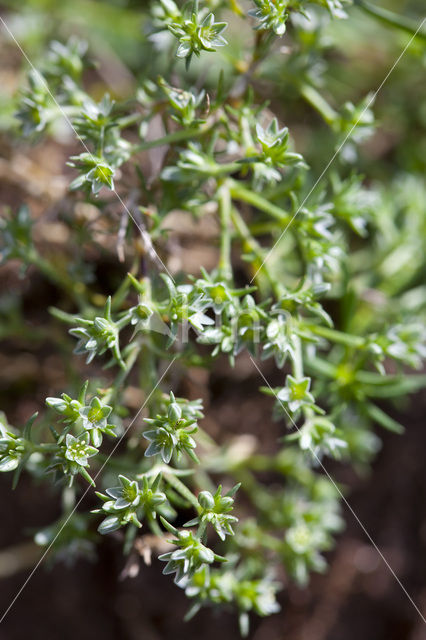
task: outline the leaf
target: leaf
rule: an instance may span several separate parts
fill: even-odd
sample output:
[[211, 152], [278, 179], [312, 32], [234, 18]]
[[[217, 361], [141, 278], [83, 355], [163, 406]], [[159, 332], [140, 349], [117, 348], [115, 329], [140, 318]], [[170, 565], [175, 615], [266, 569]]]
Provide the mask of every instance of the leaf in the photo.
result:
[[12, 487], [13, 491], [16, 487], [19, 481], [20, 476], [22, 472], [25, 467], [26, 462], [27, 462], [31, 455], [31, 452], [27, 452], [22, 458], [19, 464], [16, 468], [13, 478], [12, 485]]
[[369, 417], [386, 429], [395, 433], [401, 434], [405, 432], [405, 427], [391, 417], [374, 404], [367, 404], [366, 407]]
[[99, 526], [97, 530], [100, 534], [104, 535], [112, 532], [120, 528], [120, 519], [116, 516], [110, 516], [105, 518]]
[[19, 459], [20, 458], [16, 457], [7, 456], [0, 460], [0, 472], [7, 472], [12, 471], [18, 467], [19, 463]]
[[33, 441], [32, 438], [31, 432], [32, 426], [38, 415], [38, 412], [35, 412], [29, 419], [25, 425], [23, 432], [23, 437], [31, 442]]

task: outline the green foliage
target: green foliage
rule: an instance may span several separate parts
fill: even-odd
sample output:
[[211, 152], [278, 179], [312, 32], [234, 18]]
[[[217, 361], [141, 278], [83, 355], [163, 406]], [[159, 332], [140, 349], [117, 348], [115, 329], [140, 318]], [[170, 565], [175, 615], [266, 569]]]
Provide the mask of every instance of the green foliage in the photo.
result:
[[[38, 140], [42, 134], [55, 136], [57, 121], [65, 115], [78, 137], [68, 165], [74, 172], [62, 218], [75, 254], [66, 266], [39, 243], [31, 210], [24, 204], [2, 218], [1, 259], [36, 268], [59, 289], [61, 309], [51, 309], [55, 330], [47, 335], [66, 356], [69, 376], [65, 391], [55, 388], [33, 436], [34, 415], [21, 429], [0, 422], [0, 472], [14, 471], [15, 485], [23, 469], [39, 480], [51, 474], [65, 500], [97, 482], [101, 504], [92, 514], [76, 513], [62, 529], [60, 520], [37, 534], [39, 544], [57, 544], [62, 553], [92, 550], [99, 534], [115, 532], [127, 554], [146, 529], [172, 547], [159, 558], [193, 604], [189, 616], [204, 606], [235, 608], [243, 635], [248, 633], [249, 613], [265, 616], [279, 611], [276, 563], [282, 563], [289, 578], [305, 586], [312, 571], [326, 571], [325, 557], [342, 525], [339, 490], [319, 469], [331, 457], [365, 470], [380, 446], [376, 425], [397, 433], [403, 429], [380, 403], [415, 391], [425, 384], [424, 376], [408, 373], [406, 367], [420, 368], [426, 354], [424, 268], [424, 186], [416, 174], [372, 185], [354, 167], [376, 125], [369, 98], [342, 99], [340, 108], [328, 104], [321, 86], [330, 60], [326, 49], [328, 19], [346, 17], [340, 0], [294, 1], [255, 0], [248, 18], [235, 0], [180, 3], [162, 0], [143, 10], [145, 43], [154, 64], [135, 89], [135, 96], [120, 96], [90, 84], [91, 47], [73, 37], [65, 44], [53, 41], [38, 72], [29, 71], [26, 89], [18, 95], [16, 115], [20, 136]], [[271, 397], [271, 412], [284, 428], [273, 453], [261, 449], [269, 418], [257, 427], [258, 452], [232, 446], [226, 433], [218, 445], [203, 426], [203, 401], [175, 396], [189, 375], [223, 358], [238, 369], [239, 355], [246, 352], [248, 361], [266, 362], [262, 390]], [[216, 264], [206, 269], [198, 261], [189, 275], [176, 269], [170, 259], [177, 245], [170, 224], [176, 211], [202, 226], [206, 218], [215, 219]], [[291, 121], [291, 100], [303, 100], [320, 115], [322, 126], [309, 129], [314, 153], [307, 144], [303, 157], [284, 122], [279, 99], [267, 105], [261, 92], [280, 99], [281, 83], [289, 90], [284, 112]], [[100, 288], [78, 248], [114, 256], [114, 277]], [[318, 184], [309, 164], [327, 163], [321, 135], [326, 137], [330, 154], [341, 148], [336, 161]], [[279, 35], [291, 41], [292, 51], [284, 61]], [[96, 212], [98, 226], [80, 216], [83, 209]], [[179, 529], [173, 522], [189, 509], [192, 517]], [[267, 380], [274, 369], [278, 387], [274, 389]], [[125, 275], [113, 252], [115, 248], [129, 274]], [[116, 448], [108, 448], [109, 437], [119, 437]], [[241, 493], [251, 506], [242, 508]], [[228, 25], [228, 46], [222, 34]], [[170, 64], [170, 51], [178, 58]]]
[[150, 443], [145, 452], [145, 456], [149, 457], [159, 455], [167, 465], [170, 461], [174, 452], [178, 460], [184, 451], [195, 462], [199, 462], [193, 450], [196, 446], [196, 442], [191, 436], [197, 432], [198, 426], [191, 415], [188, 420], [185, 414], [185, 408], [180, 406], [175, 400], [173, 393], [170, 391], [170, 400], [167, 406], [167, 411], [166, 415], [158, 415], [153, 419], [146, 418], [145, 421], [154, 428], [146, 431], [142, 434]]
[[121, 474], [118, 478], [120, 485], [106, 490], [106, 495], [100, 493], [96, 493], [103, 502], [102, 508], [92, 511], [95, 513], [114, 514], [105, 518], [98, 527], [98, 531], [102, 534], [106, 534], [128, 524], [133, 524], [138, 528], [142, 527], [140, 520], [147, 518], [151, 521], [156, 518], [158, 510], [161, 514], [161, 506], [166, 502], [167, 498], [163, 492], [159, 491], [159, 487], [161, 480], [160, 473], [156, 478], [150, 481], [145, 474], [142, 479], [143, 481], [142, 489], [139, 485], [137, 481], [132, 481]]

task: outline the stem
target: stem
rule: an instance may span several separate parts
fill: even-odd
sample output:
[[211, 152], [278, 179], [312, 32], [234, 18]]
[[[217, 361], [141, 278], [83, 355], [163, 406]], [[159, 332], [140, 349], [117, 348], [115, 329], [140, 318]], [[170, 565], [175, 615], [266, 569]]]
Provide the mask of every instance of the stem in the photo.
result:
[[43, 453], [53, 452], [57, 452], [59, 446], [55, 443], [41, 443], [39, 444], [33, 445], [33, 451], [35, 451]]
[[[144, 343], [142, 351], [142, 356], [139, 363], [139, 386], [144, 392], [146, 397], [148, 397], [149, 392], [156, 387], [157, 381], [157, 364], [151, 344]], [[158, 393], [152, 393], [150, 400], [149, 405], [153, 414], [157, 411], [156, 405], [158, 398]]]
[[27, 258], [27, 260], [42, 272], [48, 279], [68, 292], [73, 298], [80, 309], [83, 310], [87, 308], [87, 302], [82, 294], [85, 290], [85, 286], [80, 282], [74, 282], [68, 275], [53, 267], [50, 263], [35, 252], [31, 251]]
[[97, 154], [99, 157], [103, 157], [104, 145], [104, 140], [105, 128], [103, 125], [100, 130], [99, 141], [98, 149]]
[[[423, 28], [419, 30], [419, 25], [409, 18], [395, 13], [383, 8], [371, 4], [365, 0], [354, 0], [354, 4], [361, 10], [377, 19], [388, 26], [397, 28], [426, 42], [426, 32]], [[424, 20], [421, 24], [423, 25]]]
[[241, 239], [246, 246], [248, 250], [254, 254], [256, 258], [256, 263], [252, 264], [253, 272], [257, 273], [259, 270], [263, 272], [271, 288], [279, 299], [281, 292], [281, 287], [279, 283], [272, 275], [267, 265], [264, 260], [264, 256], [263, 249], [252, 235], [249, 229], [241, 215], [234, 207], [231, 212], [231, 217], [233, 225]]
[[121, 129], [126, 128], [138, 122], [143, 117], [141, 113], [134, 113], [136, 114], [131, 114], [127, 116], [125, 116], [118, 120], [118, 127]]
[[326, 327], [319, 325], [303, 325], [303, 328], [313, 332], [317, 335], [325, 338], [332, 342], [354, 347], [360, 348], [365, 346], [365, 339], [361, 337], [346, 334], [337, 330]]
[[164, 533], [161, 529], [156, 519], [152, 518], [148, 518], [148, 525], [151, 529], [152, 533], [158, 537], [162, 538], [164, 537]]
[[230, 0], [230, 6], [232, 11], [236, 14], [241, 17], [245, 17], [245, 13], [244, 12], [240, 6], [238, 0]]
[[116, 378], [112, 386], [103, 399], [103, 402], [106, 403], [116, 398], [124, 381], [132, 369], [140, 352], [142, 348], [142, 344], [138, 342], [135, 343], [126, 360], [124, 368], [121, 369]]
[[311, 85], [303, 84], [300, 88], [301, 95], [321, 116], [327, 124], [332, 125], [338, 116], [338, 113], [334, 110], [317, 90]]
[[76, 501], [76, 496], [75, 487], [70, 487], [66, 486], [63, 490], [61, 498], [62, 498], [62, 508], [64, 513], [67, 514], [71, 513], [74, 509]]
[[230, 224], [231, 218], [231, 202], [230, 191], [226, 184], [224, 184], [220, 187], [218, 200], [219, 202], [220, 224], [220, 248], [219, 271], [221, 277], [227, 281], [231, 280], [232, 276], [231, 253], [231, 247], [232, 249]]
[[189, 129], [184, 129], [176, 131], [156, 140], [146, 141], [133, 147], [133, 152], [143, 151], [160, 146], [168, 145], [200, 137], [206, 134], [212, 129], [214, 125], [210, 125], [199, 128]]
[[290, 215], [283, 211], [281, 208], [265, 199], [260, 195], [248, 189], [242, 184], [233, 180], [229, 180], [231, 197], [237, 200], [245, 202], [252, 205], [277, 219], [284, 224], [288, 223], [291, 219]]
[[119, 320], [115, 322], [116, 327], [118, 331], [120, 331], [130, 323], [131, 319], [131, 314], [128, 312]]
[[199, 509], [199, 504], [197, 499], [193, 493], [189, 490], [187, 486], [183, 483], [174, 475], [164, 472], [164, 477], [166, 481], [192, 505], [198, 513]]
[[262, 531], [257, 537], [258, 544], [262, 547], [278, 553], [282, 550], [283, 546], [282, 540], [264, 531]]
[[67, 119], [79, 116], [81, 113], [81, 106], [67, 105], [63, 105], [60, 107], [54, 106], [46, 110], [45, 114], [47, 120], [63, 117]]
[[126, 276], [112, 297], [111, 307], [113, 311], [119, 310], [120, 306], [126, 297], [131, 284], [130, 278]]
[[137, 532], [137, 527], [133, 524], [129, 524], [129, 525], [126, 530], [125, 534], [124, 543], [124, 547], [123, 551], [125, 555], [129, 555], [133, 547], [133, 545]]
[[187, 476], [193, 474], [193, 469], [177, 469], [169, 466], [165, 464], [156, 464], [148, 470], [144, 472], [137, 475], [137, 479], [142, 479], [144, 476], [148, 477], [157, 476], [159, 473], [164, 474], [176, 476]]
[[302, 351], [301, 342], [300, 338], [297, 335], [294, 339], [295, 349], [295, 356], [293, 362], [293, 370], [294, 376], [297, 380], [301, 380], [304, 376], [303, 363]]

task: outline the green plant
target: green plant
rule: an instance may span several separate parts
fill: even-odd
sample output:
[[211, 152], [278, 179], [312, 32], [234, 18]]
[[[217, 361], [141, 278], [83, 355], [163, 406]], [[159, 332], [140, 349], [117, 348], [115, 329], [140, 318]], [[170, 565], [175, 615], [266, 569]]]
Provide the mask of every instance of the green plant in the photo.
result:
[[[340, 111], [327, 103], [305, 62], [315, 56], [325, 60], [320, 38], [328, 15], [345, 18], [342, 1], [301, 2], [256, 0], [247, 16], [237, 2], [216, 0], [178, 4], [162, 0], [151, 7], [149, 40], [160, 53], [173, 51], [179, 60], [166, 78], [146, 78], [133, 100], [114, 101], [107, 93], [97, 102], [84, 87], [90, 47], [72, 37], [67, 44], [53, 43], [39, 71], [31, 70], [16, 113], [22, 136], [46, 136], [65, 115], [83, 149], [67, 163], [77, 175], [70, 183], [71, 214], [63, 217], [73, 243], [99, 244], [89, 224], [79, 222], [76, 203], [91, 205], [103, 219], [105, 243], [117, 241], [129, 272], [106, 297], [89, 278], [74, 278], [67, 265], [57, 266], [54, 256], [44, 257], [33, 237], [33, 222], [27, 206], [7, 213], [2, 222], [2, 260], [18, 259], [25, 269], [34, 266], [64, 292], [63, 309], [51, 308], [56, 327], [68, 324], [75, 354], [86, 356], [87, 373], [79, 365], [65, 393], [45, 399], [49, 410], [37, 424], [34, 415], [22, 429], [1, 424], [0, 471], [14, 472], [14, 485], [23, 469], [39, 478], [52, 474], [69, 499], [58, 532], [71, 530], [77, 516], [85, 521], [78, 534], [92, 544], [91, 526], [95, 519], [100, 535], [119, 530], [126, 554], [132, 549], [141, 528], [170, 541], [171, 549], [159, 557], [192, 601], [191, 616], [202, 606], [232, 606], [238, 611], [241, 631], [247, 635], [249, 611], [265, 616], [279, 610], [275, 595], [280, 586], [273, 569], [279, 562], [299, 585], [307, 584], [310, 572], [326, 570], [324, 556], [342, 526], [339, 487], [318, 468], [330, 456], [358, 466], [369, 463], [380, 444], [373, 425], [399, 432], [404, 428], [379, 406], [382, 400], [413, 392], [426, 383], [423, 375], [407, 375], [404, 366], [419, 368], [426, 352], [423, 322], [426, 295], [413, 284], [425, 262], [410, 250], [425, 228], [406, 181], [391, 186], [400, 203], [388, 206], [386, 189], [371, 188], [347, 161], [375, 128], [370, 97], [356, 105], [346, 102]], [[252, 359], [273, 360], [280, 386], [273, 388], [264, 376], [262, 391], [271, 396], [274, 416], [283, 423], [283, 435], [274, 454], [243, 452], [215, 444], [203, 429], [203, 402], [175, 396], [167, 386], [167, 374], [176, 361], [182, 378], [189, 367], [211, 368], [215, 359], [225, 356], [234, 367], [243, 351]], [[287, 64], [294, 90], [324, 118], [336, 150], [345, 142], [345, 151], [318, 186], [291, 138], [256, 91], [256, 82], [281, 53], [276, 40], [289, 29], [295, 46]], [[168, 271], [168, 218], [177, 208], [200, 222], [213, 211], [217, 221], [217, 266], [191, 275]], [[230, 21], [228, 42], [242, 25], [253, 41], [228, 54], [226, 73], [218, 73], [213, 86], [193, 90], [193, 63], [203, 65], [219, 46], [226, 52], [222, 14]], [[73, 514], [82, 490], [78, 477], [101, 488], [94, 514]], [[142, 154], [156, 148], [167, 150], [153, 176], [145, 175]], [[126, 396], [132, 378], [144, 395], [134, 416]], [[238, 500], [244, 491], [256, 516], [239, 518]], [[192, 509], [193, 517], [180, 529], [171, 524], [183, 509]], [[402, 260], [402, 276], [389, 267], [393, 257]], [[262, 470], [280, 478], [270, 485], [262, 480]], [[409, 257], [398, 251], [401, 232], [406, 246]], [[160, 120], [163, 136], [149, 136]], [[379, 301], [368, 295], [373, 289], [380, 293]], [[118, 203], [122, 220], [111, 212]], [[83, 258], [79, 267], [86, 274], [88, 265]], [[41, 538], [54, 545], [56, 535]]]

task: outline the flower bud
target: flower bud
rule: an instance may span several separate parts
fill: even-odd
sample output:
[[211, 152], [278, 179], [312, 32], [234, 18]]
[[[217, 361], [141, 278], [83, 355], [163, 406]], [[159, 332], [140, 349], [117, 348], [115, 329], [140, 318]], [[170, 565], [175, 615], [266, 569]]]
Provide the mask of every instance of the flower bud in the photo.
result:
[[182, 415], [182, 411], [180, 406], [176, 403], [174, 402], [169, 405], [168, 410], [168, 417], [170, 421], [170, 422], [175, 423], [180, 419]]
[[200, 505], [203, 509], [213, 509], [215, 504], [214, 499], [211, 493], [207, 491], [203, 491], [199, 493], [198, 497], [198, 501]]

